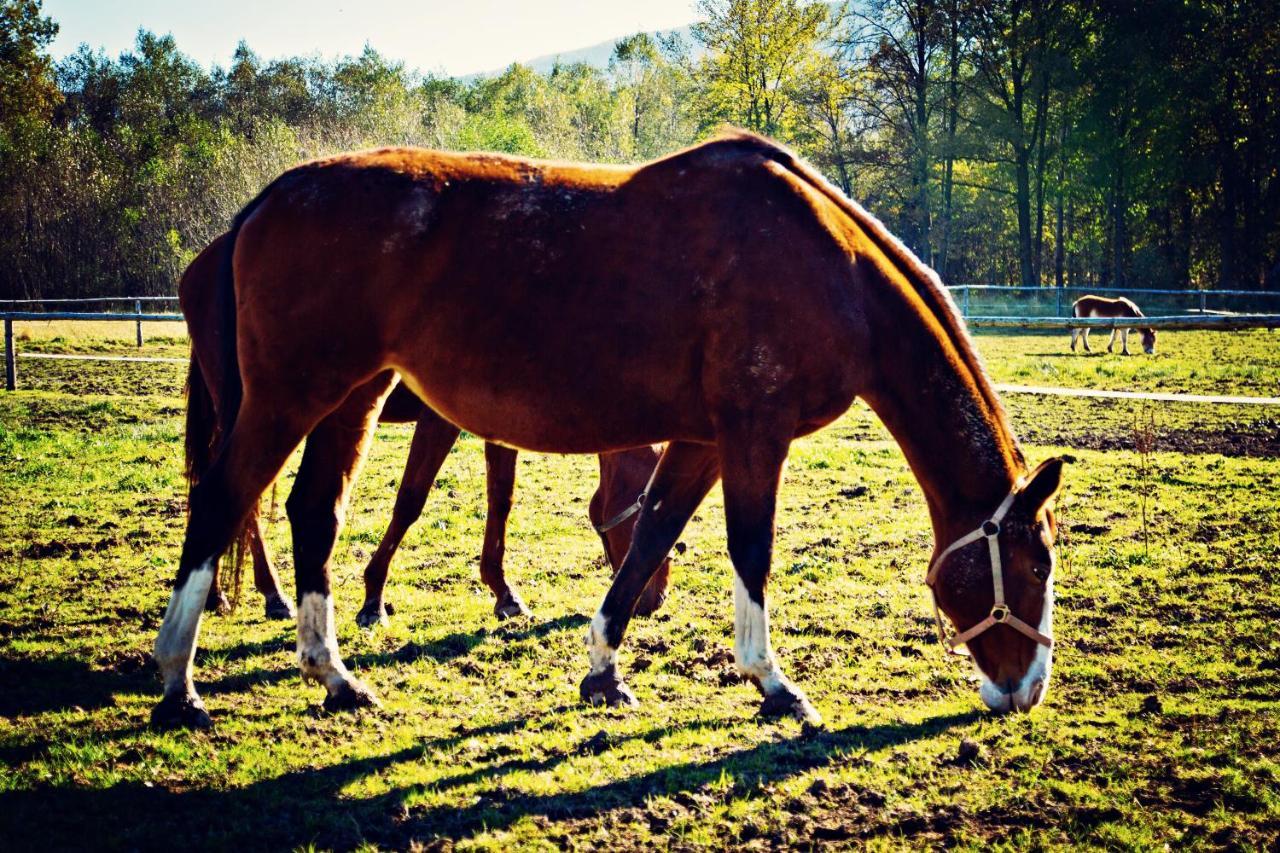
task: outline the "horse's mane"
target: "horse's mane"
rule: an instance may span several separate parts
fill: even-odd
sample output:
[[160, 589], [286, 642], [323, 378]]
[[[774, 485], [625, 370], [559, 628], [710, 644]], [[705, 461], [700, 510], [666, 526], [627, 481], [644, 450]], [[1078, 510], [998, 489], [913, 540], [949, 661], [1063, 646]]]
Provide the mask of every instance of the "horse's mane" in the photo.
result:
[[962, 321], [954, 302], [935, 272], [921, 261], [873, 215], [849, 198], [819, 173], [785, 148], [765, 138], [747, 131], [734, 129], [725, 132], [709, 145], [724, 144], [755, 153], [780, 164], [831, 202], [852, 220], [903, 275], [938, 323], [963, 364], [972, 375], [974, 385], [996, 421], [1008, 437], [1011, 452], [1018, 463], [1026, 465], [1003, 406], [995, 394], [983, 364]]

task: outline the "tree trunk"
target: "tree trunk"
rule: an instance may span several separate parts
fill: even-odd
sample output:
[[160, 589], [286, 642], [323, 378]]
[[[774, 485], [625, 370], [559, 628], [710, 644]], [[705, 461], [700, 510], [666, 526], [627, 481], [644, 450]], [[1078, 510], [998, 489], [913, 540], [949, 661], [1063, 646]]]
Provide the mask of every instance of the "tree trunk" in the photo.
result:
[[1123, 155], [1119, 155], [1114, 180], [1112, 214], [1113, 239], [1112, 244], [1114, 255], [1113, 261], [1114, 279], [1116, 287], [1128, 287], [1128, 248], [1129, 236], [1127, 224], [1127, 211], [1128, 205], [1125, 167]]
[[1029, 147], [1020, 147], [1016, 155], [1016, 202], [1019, 236], [1019, 264], [1021, 279], [1020, 285], [1033, 286], [1035, 282], [1034, 276], [1033, 251], [1031, 228], [1031, 199], [1029, 162], [1031, 151]]
[[928, 82], [927, 55], [928, 36], [923, 30], [923, 21], [921, 21], [921, 31], [916, 34], [917, 55], [916, 96], [915, 101], [917, 162], [916, 169], [917, 254], [926, 265], [932, 264], [930, 207], [928, 194], [929, 164], [928, 114], [927, 109]]
[[1047, 75], [1042, 75], [1041, 93], [1038, 104], [1037, 121], [1038, 132], [1036, 141], [1037, 151], [1036, 178], [1036, 222], [1034, 236], [1034, 278], [1037, 285], [1042, 283], [1045, 182], [1046, 156], [1046, 143], [1048, 116], [1049, 85]]
[[1055, 196], [1054, 276], [1055, 287], [1064, 288], [1064, 263], [1065, 257], [1064, 234], [1064, 216], [1065, 168], [1067, 132], [1067, 114], [1064, 106], [1060, 127], [1059, 137], [1057, 186]]
[[939, 271], [945, 280], [948, 276], [948, 265], [952, 231], [952, 202], [955, 143], [958, 120], [959, 47], [960, 43], [958, 10], [954, 6], [948, 11], [950, 17], [947, 108], [946, 123], [946, 144], [943, 191], [943, 230], [939, 255]]

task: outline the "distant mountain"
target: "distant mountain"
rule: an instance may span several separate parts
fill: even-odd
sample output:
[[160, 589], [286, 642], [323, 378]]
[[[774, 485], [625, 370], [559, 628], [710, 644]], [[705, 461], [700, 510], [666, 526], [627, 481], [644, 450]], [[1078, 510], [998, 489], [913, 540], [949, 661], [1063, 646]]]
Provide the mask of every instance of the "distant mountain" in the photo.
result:
[[[602, 70], [607, 68], [617, 40], [626, 36], [620, 36], [590, 46], [541, 56], [518, 62], [522, 65], [528, 67], [541, 74], [545, 74], [553, 70], [556, 65], [569, 65], [582, 63]], [[668, 37], [673, 33], [678, 34], [687, 43], [696, 46], [692, 39], [691, 24], [677, 29], [666, 31], [650, 31], [649, 35], [655, 37], [659, 36]], [[495, 76], [502, 73], [504, 68], [471, 75], [463, 79], [470, 79]]]
[[[519, 63], [541, 74], [545, 74], [553, 70], [556, 65], [569, 65], [581, 63], [600, 69], [607, 69], [616, 42], [625, 36], [618, 37], [589, 46], [572, 50], [539, 56]], [[668, 37], [677, 33], [685, 43], [690, 46], [696, 56], [701, 56], [702, 47], [692, 38], [692, 24], [666, 31], [650, 31], [648, 35]], [[844, 0], [829, 0], [828, 4], [832, 16], [839, 15], [845, 5], [864, 6], [863, 0], [853, 0], [852, 4]], [[492, 77], [505, 72], [505, 68], [468, 75], [460, 79], [468, 82], [481, 77]]]

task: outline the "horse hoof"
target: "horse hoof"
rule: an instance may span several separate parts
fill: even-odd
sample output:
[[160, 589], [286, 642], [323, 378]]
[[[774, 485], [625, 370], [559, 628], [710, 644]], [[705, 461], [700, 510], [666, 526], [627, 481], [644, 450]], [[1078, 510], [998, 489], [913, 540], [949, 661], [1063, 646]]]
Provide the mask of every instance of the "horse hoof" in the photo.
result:
[[174, 694], [165, 697], [153, 708], [150, 718], [151, 728], [163, 731], [183, 729], [200, 730], [212, 729], [213, 723], [201, 700], [197, 695]]
[[615, 669], [611, 667], [603, 672], [585, 677], [580, 686], [580, 696], [583, 701], [592, 705], [606, 705], [610, 707], [637, 707], [639, 702], [629, 688], [618, 676]]
[[358, 626], [365, 628], [372, 628], [389, 624], [389, 609], [380, 604], [372, 604], [366, 603], [357, 614], [356, 619]]
[[323, 703], [324, 710], [329, 713], [334, 713], [344, 711], [355, 711], [362, 708], [381, 707], [381, 703], [373, 692], [366, 686], [358, 681], [342, 682], [336, 692], [328, 694]]
[[813, 726], [821, 726], [821, 716], [801, 692], [791, 687], [784, 687], [766, 696], [763, 701], [758, 713], [760, 717], [767, 719], [790, 717]]
[[294, 608], [290, 603], [278, 595], [274, 594], [265, 599], [265, 618], [269, 620], [293, 620], [296, 616]]
[[510, 592], [501, 600], [495, 604], [494, 611], [496, 617], [500, 620], [505, 620], [510, 618], [531, 616], [531, 612], [515, 592]]
[[211, 591], [206, 601], [205, 608], [206, 612], [210, 612], [220, 616], [224, 616], [230, 613], [231, 609], [230, 602], [221, 590], [216, 589]]

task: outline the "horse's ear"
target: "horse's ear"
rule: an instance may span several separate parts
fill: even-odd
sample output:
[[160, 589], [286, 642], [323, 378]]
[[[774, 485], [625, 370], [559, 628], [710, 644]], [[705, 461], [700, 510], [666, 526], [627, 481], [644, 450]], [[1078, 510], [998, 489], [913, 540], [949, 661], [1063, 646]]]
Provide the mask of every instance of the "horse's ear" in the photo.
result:
[[1047, 460], [1039, 465], [1028, 477], [1020, 496], [1033, 511], [1038, 511], [1052, 500], [1061, 487], [1064, 459], [1056, 457]]

